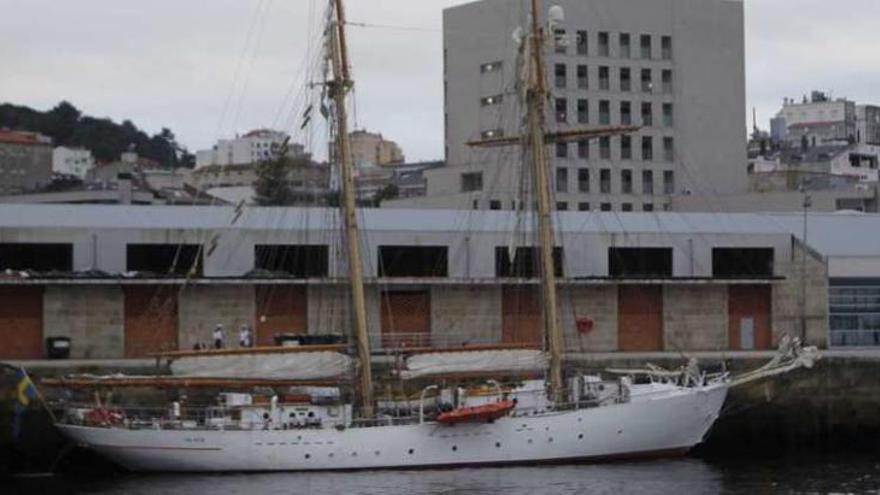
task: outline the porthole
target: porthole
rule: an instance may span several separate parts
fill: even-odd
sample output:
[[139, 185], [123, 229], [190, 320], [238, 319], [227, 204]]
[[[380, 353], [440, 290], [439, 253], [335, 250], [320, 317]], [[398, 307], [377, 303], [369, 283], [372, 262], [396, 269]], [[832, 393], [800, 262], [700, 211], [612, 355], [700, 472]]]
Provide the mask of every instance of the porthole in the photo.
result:
[[452, 446], [452, 451], [457, 451], [457, 446], [453, 445], [455, 446]]
[[414, 449], [409, 449], [408, 451], [408, 455], [409, 453], [410, 455], [414, 453]]
[[528, 439], [528, 443], [531, 444], [533, 443], [533, 440], [532, 439]]
[[377, 450], [373, 453], [377, 456], [381, 455], [380, 454], [380, 451], [378, 450]]
[[496, 442], [495, 445], [496, 448], [500, 448], [501, 447], [501, 443], [500, 442]]
[[308, 459], [310, 458], [310, 454], [306, 453], [308, 454], [305, 454], [305, 458]]
[[549, 443], [552, 443], [553, 441], [553, 437], [549, 437], [548, 440]]
[[578, 435], [578, 439], [583, 439], [583, 435], [584, 436], [582, 433]]
[[352, 452], [351, 456], [354, 457], [358, 456], [357, 455], [357, 452]]
[[334, 457], [334, 453], [330, 453], [329, 452], [328, 457], [332, 458]]
[[577, 419], [578, 422], [582, 422], [583, 418], [579, 417]]

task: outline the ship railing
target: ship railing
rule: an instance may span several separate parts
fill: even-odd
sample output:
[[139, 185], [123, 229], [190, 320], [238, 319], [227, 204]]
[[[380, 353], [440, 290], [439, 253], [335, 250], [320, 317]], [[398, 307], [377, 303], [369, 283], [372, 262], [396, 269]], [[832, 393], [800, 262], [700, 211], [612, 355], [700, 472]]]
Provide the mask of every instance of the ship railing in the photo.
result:
[[374, 351], [383, 352], [404, 351], [408, 349], [429, 347], [440, 348], [451, 348], [472, 345], [489, 345], [498, 343], [496, 339], [489, 336], [475, 337], [472, 333], [460, 332], [439, 332], [435, 333], [425, 332], [390, 332], [379, 335], [370, 335], [371, 347]]
[[277, 424], [270, 420], [242, 418], [240, 408], [211, 405], [183, 405], [177, 406], [173, 403], [167, 407], [122, 406], [101, 406], [83, 403], [65, 403], [63, 407], [63, 414], [57, 415], [59, 424], [135, 429], [173, 430], [186, 429], [244, 430], [338, 428], [348, 426], [345, 417], [333, 418], [309, 419], [299, 422], [284, 422]]

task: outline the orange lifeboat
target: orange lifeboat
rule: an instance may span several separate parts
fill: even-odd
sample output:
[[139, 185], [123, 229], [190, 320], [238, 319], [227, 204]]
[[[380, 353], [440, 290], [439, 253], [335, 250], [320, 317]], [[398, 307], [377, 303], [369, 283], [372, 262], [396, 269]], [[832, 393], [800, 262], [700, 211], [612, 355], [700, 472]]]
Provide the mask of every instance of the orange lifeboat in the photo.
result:
[[496, 419], [506, 416], [516, 405], [514, 401], [510, 400], [505, 400], [479, 406], [458, 408], [451, 411], [445, 412], [440, 414], [436, 420], [440, 423], [450, 425], [467, 422], [490, 422]]

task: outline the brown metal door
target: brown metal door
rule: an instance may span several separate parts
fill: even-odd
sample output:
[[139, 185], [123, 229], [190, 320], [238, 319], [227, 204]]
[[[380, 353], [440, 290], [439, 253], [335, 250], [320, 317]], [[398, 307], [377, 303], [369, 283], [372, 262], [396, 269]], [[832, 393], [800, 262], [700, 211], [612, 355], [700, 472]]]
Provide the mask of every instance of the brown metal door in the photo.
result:
[[125, 354], [127, 358], [145, 357], [152, 353], [178, 349], [178, 287], [163, 285], [135, 285], [124, 287], [124, 312]]
[[618, 287], [618, 346], [620, 351], [628, 352], [651, 351], [658, 351], [663, 349], [663, 319], [662, 286], [625, 286]]
[[430, 345], [431, 313], [431, 301], [429, 291], [387, 291], [382, 293], [381, 300], [381, 313], [382, 339], [383, 347], [418, 347]]
[[0, 346], [0, 359], [39, 359], [43, 357], [42, 333], [43, 295], [43, 287], [28, 286], [12, 287], [0, 287], [0, 338], [3, 342]]
[[[735, 350], [766, 350], [771, 348], [772, 342], [771, 319], [772, 297], [771, 287], [764, 285], [729, 285], [728, 290], [728, 305], [729, 323], [728, 332], [730, 349]], [[744, 331], [750, 335], [743, 335]]]
[[260, 346], [267, 346], [274, 345], [274, 335], [279, 334], [306, 334], [308, 329], [308, 297], [307, 288], [303, 285], [262, 285], [256, 287], [255, 295], [256, 299], [256, 344]]
[[541, 321], [542, 315], [540, 304], [539, 286], [507, 286], [502, 288], [502, 343], [519, 343], [540, 346], [542, 341], [541, 329], [542, 325]]

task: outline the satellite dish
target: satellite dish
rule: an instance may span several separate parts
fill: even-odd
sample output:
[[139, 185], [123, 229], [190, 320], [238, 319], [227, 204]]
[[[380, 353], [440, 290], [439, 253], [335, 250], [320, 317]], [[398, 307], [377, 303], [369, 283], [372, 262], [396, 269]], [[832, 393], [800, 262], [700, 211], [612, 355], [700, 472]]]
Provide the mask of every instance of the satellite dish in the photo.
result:
[[563, 24], [565, 19], [564, 10], [561, 6], [555, 5], [549, 8], [548, 13], [548, 22], [553, 26], [555, 26]]

